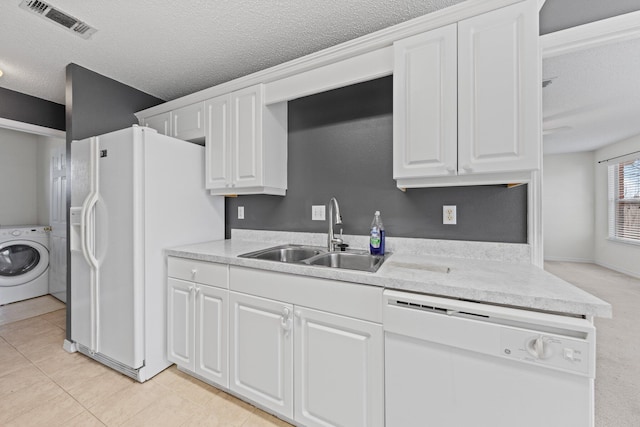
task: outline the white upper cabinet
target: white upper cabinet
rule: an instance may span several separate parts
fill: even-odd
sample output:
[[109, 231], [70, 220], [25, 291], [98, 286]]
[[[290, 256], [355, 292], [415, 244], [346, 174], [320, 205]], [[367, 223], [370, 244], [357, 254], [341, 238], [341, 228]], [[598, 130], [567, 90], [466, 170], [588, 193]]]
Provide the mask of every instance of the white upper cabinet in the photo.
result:
[[393, 174], [399, 188], [436, 186], [481, 185], [531, 182], [541, 163], [541, 60], [539, 48], [539, 0], [488, 0], [475, 3], [468, 8], [452, 8], [451, 13], [438, 11], [343, 44], [205, 90], [137, 113], [141, 123], [178, 138], [200, 142], [204, 131], [206, 150], [206, 187], [214, 195], [270, 194], [285, 195], [287, 187], [287, 102], [300, 97], [392, 74], [394, 79], [393, 108]]
[[205, 183], [207, 189], [218, 189], [229, 188], [231, 183], [230, 147], [231, 143], [230, 133], [230, 96], [224, 95], [213, 99], [205, 103], [206, 138], [205, 147], [206, 154], [205, 159], [206, 164]]
[[192, 141], [202, 141], [205, 133], [204, 128], [204, 102], [200, 102], [183, 107], [176, 110], [172, 111], [172, 119], [171, 136], [180, 139]]
[[412, 178], [455, 174], [457, 169], [457, 41], [457, 32], [456, 23], [448, 26], [399, 41], [394, 44], [394, 126], [394, 178]]
[[260, 84], [209, 100], [205, 103], [206, 143], [206, 187], [214, 194], [264, 194], [285, 195], [287, 186], [287, 107], [285, 102], [268, 106], [264, 105], [264, 85]]
[[538, 37], [538, 11], [535, 2], [528, 1], [503, 8], [458, 22], [459, 62], [458, 66], [459, 138], [458, 153], [460, 174], [473, 173], [504, 172], [539, 169], [540, 155], [540, 62]]
[[249, 88], [232, 93], [230, 97], [231, 113], [231, 137], [232, 181], [232, 187], [256, 187], [262, 183], [263, 169], [262, 161], [263, 156], [262, 131], [262, 118], [261, 109], [262, 95], [261, 86]]
[[[511, 182], [512, 177], [523, 177], [521, 173], [539, 169], [540, 155], [540, 62], [538, 47], [538, 13], [535, 2], [527, 1], [492, 11], [394, 43], [394, 174], [398, 187]], [[470, 179], [461, 180], [462, 175], [469, 175]]]
[[204, 102], [199, 102], [182, 107], [170, 112], [163, 113], [148, 117], [141, 120], [142, 125], [156, 130], [158, 133], [184, 140], [203, 143], [205, 133], [204, 126]]
[[141, 125], [154, 129], [159, 133], [164, 135], [171, 136], [171, 112], [166, 112], [168, 113], [163, 113], [149, 117], [143, 119]]

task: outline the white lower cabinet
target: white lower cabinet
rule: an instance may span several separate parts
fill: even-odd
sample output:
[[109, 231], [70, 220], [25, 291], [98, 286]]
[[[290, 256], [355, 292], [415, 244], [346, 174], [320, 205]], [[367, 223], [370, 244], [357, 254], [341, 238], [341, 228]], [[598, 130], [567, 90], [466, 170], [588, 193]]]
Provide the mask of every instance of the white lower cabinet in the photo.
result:
[[383, 349], [383, 333], [381, 325], [373, 323], [302, 307], [294, 307], [294, 324], [295, 420], [306, 426], [344, 426], [363, 427], [384, 426], [384, 401], [383, 374], [384, 370]]
[[195, 373], [222, 386], [228, 386], [227, 352], [228, 312], [228, 290], [203, 285], [196, 288], [195, 338]]
[[[167, 320], [167, 358], [181, 367], [196, 374], [202, 378], [224, 387], [228, 387], [228, 357], [227, 353], [228, 331], [228, 290], [195, 281], [197, 277], [193, 280], [171, 277], [171, 273], [175, 276], [183, 276], [178, 268], [172, 268], [174, 263], [186, 263], [190, 261], [170, 259], [169, 266]], [[219, 275], [221, 283], [226, 283], [226, 266], [214, 264], [192, 262], [187, 270], [191, 276], [197, 276], [199, 271], [196, 266], [202, 267], [206, 270], [218, 269], [221, 271], [202, 271], [203, 281]]]
[[257, 297], [231, 292], [230, 297], [231, 306], [230, 365], [231, 370], [230, 389], [271, 410], [288, 418], [293, 418], [293, 364], [292, 305]]
[[384, 427], [384, 350], [381, 307], [382, 301], [382, 288], [238, 267], [202, 262], [169, 257], [168, 300], [168, 358], [185, 370], [208, 382], [220, 386], [274, 414], [302, 426], [313, 427]]
[[353, 426], [372, 427], [384, 425], [383, 394], [383, 334], [382, 325], [268, 299], [231, 292], [231, 323], [230, 362], [231, 370], [230, 389], [267, 408], [304, 426]]
[[176, 279], [169, 277], [167, 282], [168, 286], [167, 313], [167, 359], [175, 363], [180, 366], [193, 371], [195, 366], [194, 361], [194, 341], [195, 337], [194, 330], [194, 317], [195, 307], [192, 299], [193, 295], [194, 283]]

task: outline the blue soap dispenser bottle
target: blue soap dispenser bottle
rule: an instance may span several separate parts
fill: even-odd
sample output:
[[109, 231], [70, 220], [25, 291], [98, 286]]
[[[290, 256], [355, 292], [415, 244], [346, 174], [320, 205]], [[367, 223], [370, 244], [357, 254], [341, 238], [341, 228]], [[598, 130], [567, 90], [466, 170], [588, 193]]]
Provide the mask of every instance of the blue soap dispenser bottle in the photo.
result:
[[373, 220], [371, 224], [370, 233], [370, 253], [373, 255], [384, 255], [385, 251], [385, 232], [383, 223], [380, 215], [380, 211], [376, 211]]

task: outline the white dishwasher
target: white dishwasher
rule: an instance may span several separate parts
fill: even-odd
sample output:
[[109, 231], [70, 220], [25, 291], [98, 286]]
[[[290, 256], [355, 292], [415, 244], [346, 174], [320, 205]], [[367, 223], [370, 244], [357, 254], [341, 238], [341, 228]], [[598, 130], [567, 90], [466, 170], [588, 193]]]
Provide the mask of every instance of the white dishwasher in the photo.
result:
[[395, 291], [385, 290], [384, 297], [386, 427], [434, 426], [517, 427], [536, 426], [593, 427], [594, 419], [595, 329], [591, 321], [586, 319]]

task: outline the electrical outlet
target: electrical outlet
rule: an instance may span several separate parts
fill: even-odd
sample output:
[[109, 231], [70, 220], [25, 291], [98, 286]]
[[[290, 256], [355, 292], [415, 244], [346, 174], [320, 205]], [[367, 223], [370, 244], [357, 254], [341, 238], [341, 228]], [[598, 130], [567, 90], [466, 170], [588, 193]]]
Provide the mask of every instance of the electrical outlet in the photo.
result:
[[453, 225], [457, 224], [457, 217], [456, 206], [454, 205], [446, 205], [444, 206], [443, 207], [443, 224], [449, 225]]
[[244, 219], [244, 206], [238, 206], [238, 219]]
[[312, 220], [323, 221], [326, 219], [325, 212], [325, 205], [312, 205]]

